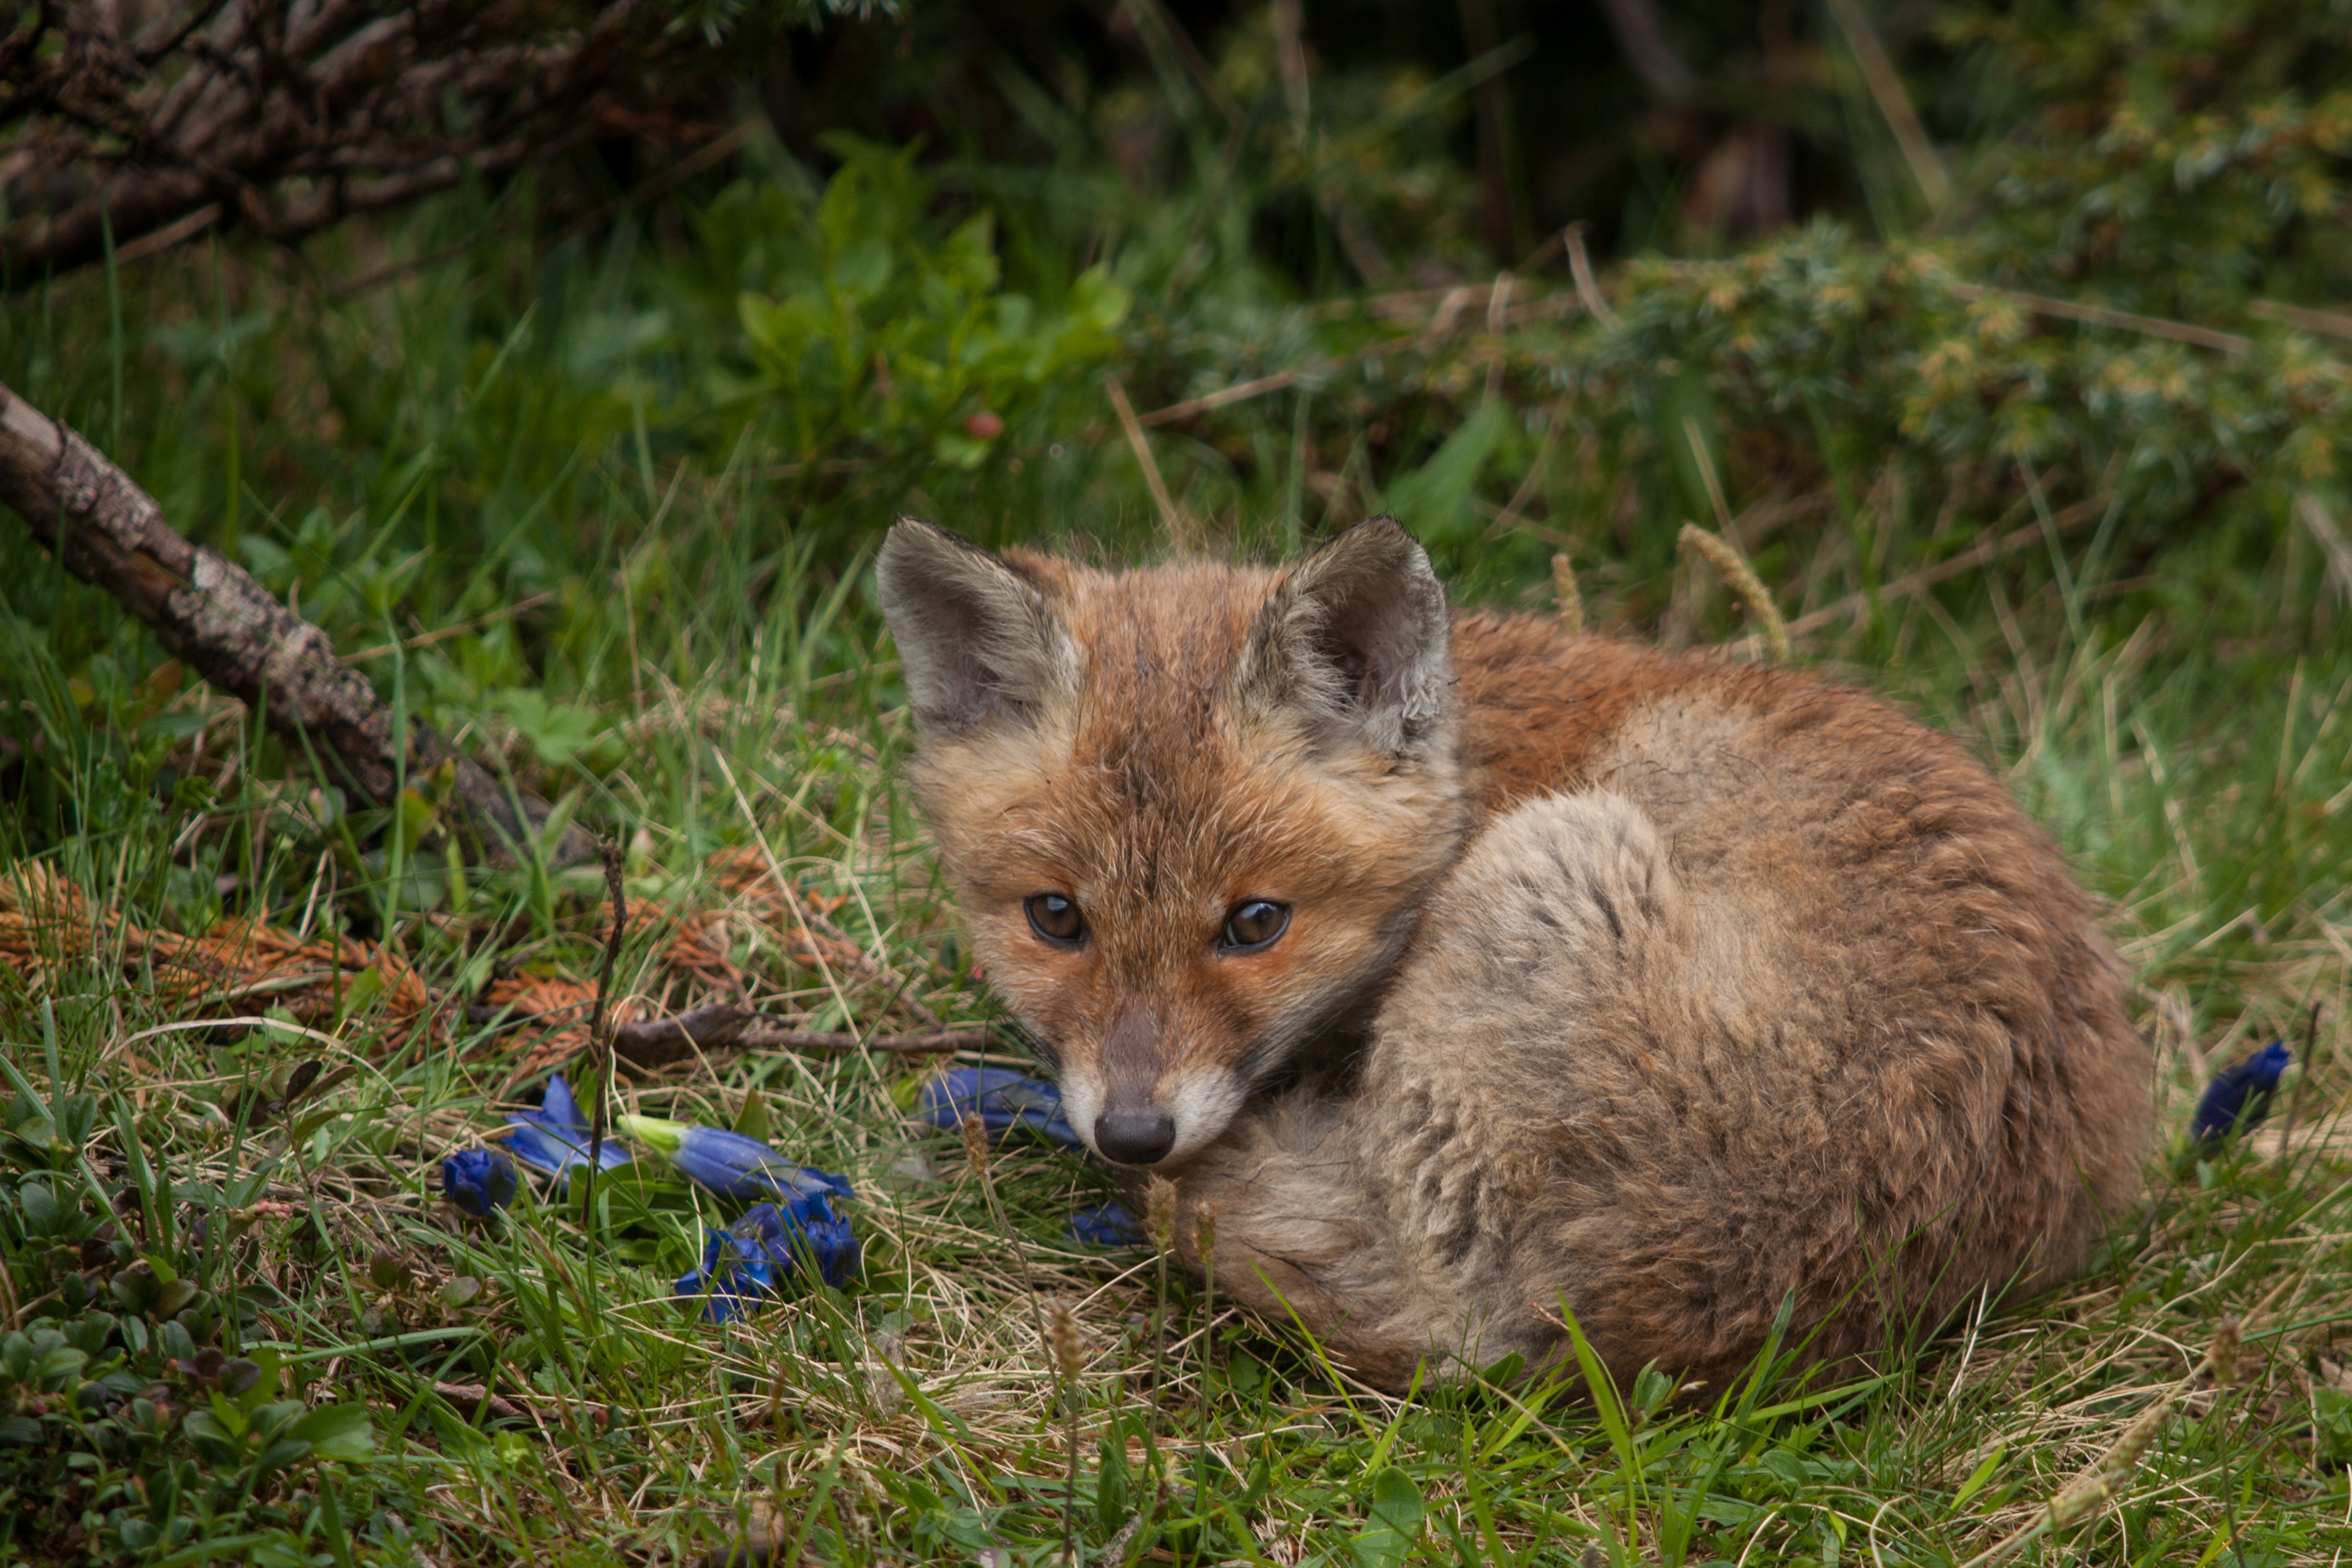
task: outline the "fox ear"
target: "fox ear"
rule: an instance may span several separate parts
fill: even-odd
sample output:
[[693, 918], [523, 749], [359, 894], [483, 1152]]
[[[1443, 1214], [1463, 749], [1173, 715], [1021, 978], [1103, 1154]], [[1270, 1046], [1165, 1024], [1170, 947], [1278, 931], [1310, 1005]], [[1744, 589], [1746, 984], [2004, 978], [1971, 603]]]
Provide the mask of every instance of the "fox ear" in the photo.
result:
[[1422, 548], [1391, 517], [1381, 516], [1351, 528], [1303, 560], [1283, 578], [1252, 627], [1237, 674], [1244, 693], [1261, 703], [1303, 712], [1318, 727], [1344, 730], [1383, 754], [1403, 759], [1421, 756], [1450, 736], [1453, 709], [1449, 622], [1444, 593]]
[[877, 574], [882, 608], [898, 647], [919, 732], [954, 734], [1003, 716], [1024, 720], [1047, 700], [1076, 689], [1076, 652], [1059, 619], [1034, 586], [1002, 560], [961, 536], [908, 517], [894, 524], [877, 557]]

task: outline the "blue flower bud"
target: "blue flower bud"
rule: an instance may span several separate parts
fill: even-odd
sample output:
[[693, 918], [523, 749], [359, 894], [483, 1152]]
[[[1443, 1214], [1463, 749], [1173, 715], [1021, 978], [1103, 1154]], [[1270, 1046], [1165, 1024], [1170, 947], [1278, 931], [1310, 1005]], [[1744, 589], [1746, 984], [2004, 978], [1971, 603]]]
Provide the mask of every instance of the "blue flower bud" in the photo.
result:
[[1071, 1239], [1080, 1245], [1105, 1247], [1132, 1247], [1141, 1245], [1144, 1239], [1141, 1226], [1133, 1214], [1122, 1205], [1114, 1202], [1078, 1210], [1070, 1219], [1068, 1228]]
[[2191, 1124], [2191, 1142], [2200, 1146], [2218, 1144], [2235, 1131], [2251, 1130], [2266, 1117], [2272, 1097], [2291, 1060], [2291, 1053], [2282, 1041], [2274, 1040], [2255, 1055], [2216, 1074], [2203, 1094]]
[[1060, 1093], [1055, 1085], [1003, 1068], [958, 1068], [925, 1083], [914, 1114], [918, 1121], [952, 1131], [969, 1116], [977, 1116], [989, 1131], [999, 1134], [1024, 1126], [1053, 1141], [1074, 1149], [1084, 1145], [1064, 1116]]
[[[516, 1131], [507, 1139], [507, 1149], [520, 1161], [550, 1174], [565, 1175], [572, 1167], [586, 1165], [593, 1135], [562, 1072], [549, 1079], [541, 1108], [533, 1111], [511, 1113], [505, 1120]], [[610, 1169], [629, 1162], [632, 1154], [609, 1136], [600, 1150], [599, 1169]]]
[[845, 1177], [796, 1164], [762, 1141], [727, 1130], [643, 1116], [625, 1115], [616, 1119], [616, 1127], [625, 1136], [648, 1150], [664, 1156], [687, 1178], [719, 1195], [742, 1199], [772, 1198], [782, 1200], [799, 1223], [810, 1223], [817, 1212], [809, 1205], [828, 1196], [854, 1197], [854, 1190]]
[[442, 1172], [444, 1197], [475, 1217], [485, 1217], [508, 1205], [517, 1194], [518, 1177], [514, 1163], [502, 1152], [486, 1149], [468, 1149], [457, 1152], [445, 1160]]
[[805, 1278], [811, 1268], [825, 1284], [839, 1288], [857, 1270], [862, 1251], [848, 1218], [834, 1215], [827, 1196], [821, 1192], [805, 1200], [812, 1213], [803, 1220], [769, 1202], [758, 1205], [725, 1230], [713, 1232], [707, 1237], [701, 1266], [677, 1280], [677, 1295], [705, 1298], [704, 1315], [711, 1322], [723, 1322], [779, 1292], [788, 1282]]

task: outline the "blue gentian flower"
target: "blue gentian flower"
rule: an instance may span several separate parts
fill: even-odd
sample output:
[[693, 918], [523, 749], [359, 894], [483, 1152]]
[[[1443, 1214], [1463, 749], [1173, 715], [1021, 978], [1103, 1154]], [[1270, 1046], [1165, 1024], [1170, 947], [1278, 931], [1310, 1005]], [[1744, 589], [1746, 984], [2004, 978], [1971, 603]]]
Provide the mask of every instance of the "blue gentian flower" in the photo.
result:
[[1144, 1239], [1141, 1226], [1134, 1215], [1122, 1205], [1112, 1202], [1077, 1211], [1071, 1218], [1068, 1228], [1071, 1238], [1080, 1245], [1107, 1247], [1132, 1247], [1141, 1245]]
[[2255, 1055], [2216, 1074], [2203, 1094], [2191, 1124], [2191, 1142], [2202, 1147], [2218, 1143], [2236, 1131], [2250, 1130], [2265, 1119], [2273, 1095], [2291, 1060], [2291, 1052], [2281, 1040], [2274, 1040]]
[[[538, 1170], [559, 1176], [587, 1163], [593, 1134], [562, 1072], [550, 1077], [541, 1107], [534, 1111], [511, 1113], [505, 1120], [515, 1131], [507, 1141], [508, 1150], [518, 1159]], [[600, 1152], [599, 1169], [610, 1169], [631, 1161], [631, 1153], [608, 1135]]]
[[967, 1116], [977, 1116], [991, 1132], [1001, 1133], [1024, 1126], [1063, 1145], [1077, 1149], [1084, 1145], [1064, 1116], [1060, 1093], [1055, 1085], [1004, 1068], [957, 1068], [924, 1084], [915, 1112], [916, 1120], [953, 1131]]
[[468, 1149], [453, 1153], [445, 1160], [442, 1172], [444, 1196], [468, 1215], [482, 1218], [507, 1205], [517, 1194], [518, 1175], [512, 1161], [498, 1150]]
[[803, 1200], [807, 1217], [800, 1217], [770, 1202], [758, 1205], [725, 1230], [708, 1235], [701, 1265], [676, 1281], [677, 1295], [705, 1298], [704, 1315], [711, 1322], [724, 1322], [763, 1300], [777, 1295], [785, 1284], [804, 1275], [811, 1263], [825, 1284], [839, 1288], [855, 1273], [860, 1261], [861, 1248], [848, 1219], [833, 1212], [828, 1193], [820, 1190]]
[[623, 1135], [663, 1156], [691, 1180], [719, 1195], [741, 1199], [772, 1198], [783, 1200], [796, 1216], [807, 1221], [809, 1202], [831, 1195], [849, 1198], [856, 1194], [845, 1177], [796, 1164], [761, 1140], [723, 1129], [643, 1116], [623, 1115], [614, 1123]]

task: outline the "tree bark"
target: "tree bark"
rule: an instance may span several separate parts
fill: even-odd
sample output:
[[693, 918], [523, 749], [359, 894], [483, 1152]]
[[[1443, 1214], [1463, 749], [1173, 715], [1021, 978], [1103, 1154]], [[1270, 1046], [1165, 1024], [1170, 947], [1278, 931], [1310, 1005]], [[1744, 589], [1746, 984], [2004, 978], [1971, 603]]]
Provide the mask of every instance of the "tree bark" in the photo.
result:
[[[167, 524], [154, 500], [76, 432], [0, 385], [0, 500], [20, 513], [38, 540], [77, 576], [107, 591], [152, 630], [166, 650], [257, 713], [289, 743], [310, 749], [362, 796], [379, 806], [394, 804], [404, 779], [421, 781], [448, 764], [455, 773], [452, 798], [478, 855], [503, 857], [545, 822], [546, 805], [525, 798], [519, 817], [514, 797], [479, 764], [456, 753], [430, 725], [413, 723], [404, 747], [395, 741], [393, 714], [365, 677], [338, 658], [325, 633], [289, 611], [242, 568], [212, 549], [193, 543]], [[549, 855], [559, 865], [594, 858], [594, 840], [579, 826], [568, 824]]]

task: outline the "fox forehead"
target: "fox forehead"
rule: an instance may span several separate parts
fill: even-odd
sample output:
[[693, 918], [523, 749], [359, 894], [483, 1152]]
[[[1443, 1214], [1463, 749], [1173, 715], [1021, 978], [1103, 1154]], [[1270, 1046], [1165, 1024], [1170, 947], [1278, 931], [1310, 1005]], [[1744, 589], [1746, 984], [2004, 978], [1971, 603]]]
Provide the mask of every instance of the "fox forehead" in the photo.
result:
[[1297, 896], [1398, 861], [1399, 837], [1423, 832], [1438, 803], [1366, 753], [1314, 756], [1297, 729], [1232, 701], [1230, 684], [1243, 646], [1276, 579], [1271, 571], [1202, 563], [1108, 575], [1061, 560], [1014, 553], [1007, 558], [1054, 605], [1080, 657], [1076, 685], [1023, 725], [986, 730], [928, 744], [917, 765], [935, 828], [971, 902], [1001, 904], [1048, 888], [1078, 895], [1108, 939], [1114, 914], [1221, 918], [1225, 903], [1245, 895]]

